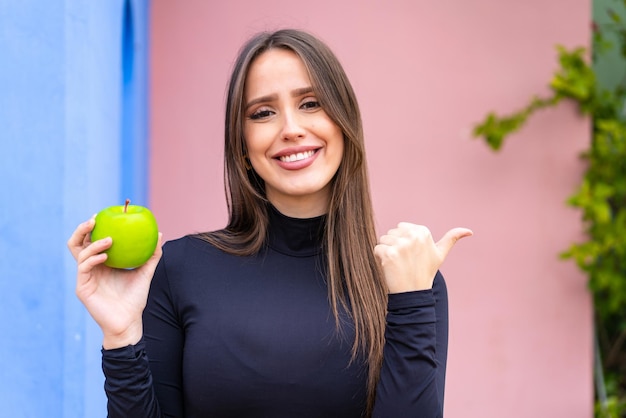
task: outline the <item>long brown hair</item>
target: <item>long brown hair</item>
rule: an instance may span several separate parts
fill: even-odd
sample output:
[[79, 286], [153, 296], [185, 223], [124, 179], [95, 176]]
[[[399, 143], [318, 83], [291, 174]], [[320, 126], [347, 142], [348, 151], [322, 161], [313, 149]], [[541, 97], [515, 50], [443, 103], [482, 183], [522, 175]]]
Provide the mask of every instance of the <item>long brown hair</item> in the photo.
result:
[[355, 326], [356, 334], [352, 349], [352, 359], [365, 358], [368, 366], [368, 391], [367, 414], [371, 412], [382, 361], [383, 352], [387, 293], [373, 250], [376, 244], [376, 238], [366, 163], [361, 115], [353, 89], [339, 61], [325, 44], [310, 34], [296, 30], [287, 29], [269, 33], [261, 33], [249, 40], [240, 51], [230, 79], [226, 107], [225, 130], [225, 185], [229, 214], [229, 222], [225, 229], [204, 234], [200, 236], [228, 253], [239, 255], [250, 255], [259, 251], [265, 242], [268, 222], [267, 202], [263, 181], [252, 169], [247, 171], [245, 159], [246, 151], [243, 131], [244, 119], [245, 82], [250, 66], [259, 55], [272, 48], [288, 49], [298, 55], [307, 69], [314, 91], [321, 106], [332, 120], [341, 128], [344, 138], [344, 153], [342, 161], [333, 179], [325, 232], [325, 246], [328, 262], [327, 268], [329, 300], [338, 326], [340, 307], [350, 313]]

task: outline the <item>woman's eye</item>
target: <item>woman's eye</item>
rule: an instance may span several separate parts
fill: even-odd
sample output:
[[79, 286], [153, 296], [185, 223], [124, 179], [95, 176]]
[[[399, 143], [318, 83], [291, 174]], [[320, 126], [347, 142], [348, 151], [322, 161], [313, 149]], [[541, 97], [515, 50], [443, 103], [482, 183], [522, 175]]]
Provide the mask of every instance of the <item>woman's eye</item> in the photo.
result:
[[272, 115], [272, 111], [268, 110], [259, 110], [250, 115], [250, 119], [255, 120], [266, 118]]
[[314, 109], [320, 107], [319, 102], [314, 100], [310, 100], [310, 101], [305, 102], [300, 106], [304, 109]]

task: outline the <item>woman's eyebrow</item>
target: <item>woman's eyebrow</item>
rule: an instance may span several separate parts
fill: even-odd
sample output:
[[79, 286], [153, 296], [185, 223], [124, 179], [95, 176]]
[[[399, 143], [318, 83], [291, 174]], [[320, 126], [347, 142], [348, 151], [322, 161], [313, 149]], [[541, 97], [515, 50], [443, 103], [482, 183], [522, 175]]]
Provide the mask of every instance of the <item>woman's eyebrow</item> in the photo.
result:
[[272, 101], [277, 99], [278, 95], [276, 94], [272, 94], [270, 95], [262, 96], [251, 100], [245, 105], [245, 109], [247, 109], [259, 103], [267, 102]]
[[[263, 96], [253, 99], [246, 103], [245, 108], [246, 110], [251, 107], [259, 103], [274, 101], [278, 98], [278, 94], [271, 94], [269, 95]], [[299, 97], [313, 92], [312, 86], [308, 86], [302, 88], [294, 89], [291, 93], [291, 97]]]
[[312, 93], [313, 92], [313, 88], [311, 86], [307, 86], [307, 87], [300, 88], [293, 90], [291, 94], [292, 94], [293, 97], [297, 97]]

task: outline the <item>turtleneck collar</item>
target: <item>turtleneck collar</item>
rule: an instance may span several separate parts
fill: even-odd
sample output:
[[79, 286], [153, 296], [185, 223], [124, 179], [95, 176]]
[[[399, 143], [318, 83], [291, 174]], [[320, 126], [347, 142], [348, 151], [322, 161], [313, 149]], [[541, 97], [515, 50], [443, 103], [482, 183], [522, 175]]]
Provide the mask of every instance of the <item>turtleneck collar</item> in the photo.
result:
[[326, 215], [306, 219], [294, 218], [289, 217], [281, 213], [272, 205], [268, 205], [269, 220], [268, 237], [269, 247], [276, 251], [290, 256], [303, 257], [312, 256], [320, 253], [322, 248]]

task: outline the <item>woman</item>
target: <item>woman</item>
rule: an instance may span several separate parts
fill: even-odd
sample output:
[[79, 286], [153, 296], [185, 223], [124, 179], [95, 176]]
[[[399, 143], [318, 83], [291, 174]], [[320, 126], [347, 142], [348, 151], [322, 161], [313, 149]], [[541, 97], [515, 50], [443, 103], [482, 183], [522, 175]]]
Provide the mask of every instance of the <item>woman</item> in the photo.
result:
[[253, 37], [240, 52], [231, 77], [226, 108], [225, 161], [229, 221], [224, 230], [184, 237], [161, 246], [144, 266], [132, 271], [111, 270], [103, 265], [111, 239], [89, 242], [94, 219], [80, 225], [67, 243], [78, 264], [77, 295], [103, 330], [103, 368], [110, 416], [271, 417], [392, 417], [409, 416], [432, 417], [442, 416], [447, 340], [447, 293], [438, 268], [455, 242], [472, 231], [462, 228], [452, 229], [436, 244], [426, 227], [403, 223], [376, 241], [367, 174], [361, 118], [355, 96], [341, 65], [326, 45], [307, 33], [288, 29]]

